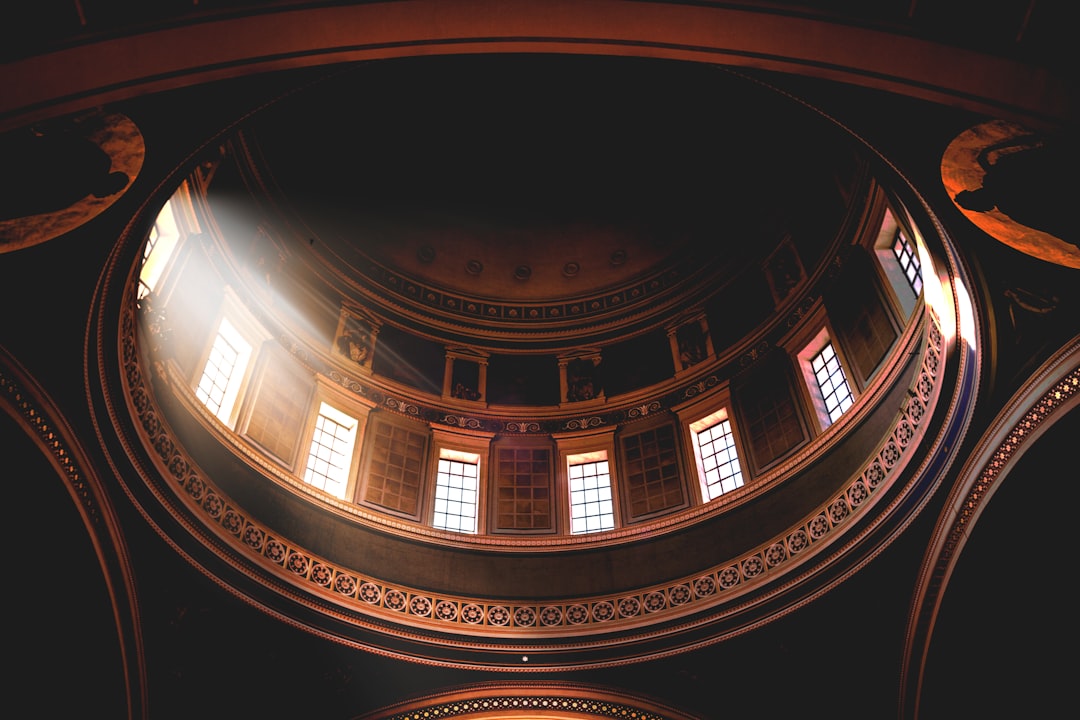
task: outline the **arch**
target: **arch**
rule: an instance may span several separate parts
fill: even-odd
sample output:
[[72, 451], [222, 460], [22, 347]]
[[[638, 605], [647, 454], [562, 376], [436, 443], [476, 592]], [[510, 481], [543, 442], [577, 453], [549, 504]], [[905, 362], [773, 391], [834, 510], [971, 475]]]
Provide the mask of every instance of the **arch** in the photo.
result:
[[463, 686], [402, 703], [360, 716], [355, 720], [405, 720], [434, 717], [481, 718], [485, 720], [599, 720], [603, 718], [635, 718], [639, 720], [695, 720], [678, 710], [643, 697], [629, 695], [624, 691], [614, 692], [602, 687], [569, 683], [515, 683], [486, 683]]
[[950, 579], [974, 526], [995, 492], [1007, 478], [1011, 469], [1044, 432], [1080, 405], [1080, 338], [1076, 338], [1040, 368], [1004, 409], [960, 473], [938, 520], [924, 560], [913, 598], [901, 672], [901, 717], [917, 717], [924, 672], [935, 623]]
[[[57, 473], [82, 521], [85, 535], [77, 538], [63, 535], [71, 528], [50, 526], [54, 542], [80, 542], [85, 537], [97, 559], [103, 585], [109, 598], [122, 670], [128, 718], [147, 717], [147, 683], [142, 635], [138, 620], [138, 604], [129, 554], [113, 507], [100, 477], [94, 472], [71, 427], [62, 419], [63, 415], [37, 384], [4, 349], [0, 346], [0, 409], [13, 419]], [[72, 602], [79, 603], [79, 586], [69, 588]], [[40, 587], [39, 592], [55, 592], [56, 588]], [[68, 574], [65, 568], [53, 568], [61, 576]], [[100, 662], [105, 662], [106, 653], [100, 652]], [[41, 518], [43, 525], [51, 518]], [[12, 649], [17, 655], [19, 644]]]
[[[420, 1], [281, 8], [238, 16], [190, 18], [150, 31], [102, 39], [11, 62], [0, 80], [0, 131], [46, 117], [150, 93], [265, 72], [323, 66], [338, 63], [418, 55], [509, 52], [605, 54], [687, 60], [785, 72], [865, 86], [1037, 124], [1059, 122], [1073, 114], [1068, 83], [1044, 70], [878, 28], [860, 27], [801, 12], [699, 4], [597, 0], [515, 2], [511, 13], [500, 0], [464, 0], [452, 3]], [[976, 75], [968, 71], [976, 61], [983, 70]]]

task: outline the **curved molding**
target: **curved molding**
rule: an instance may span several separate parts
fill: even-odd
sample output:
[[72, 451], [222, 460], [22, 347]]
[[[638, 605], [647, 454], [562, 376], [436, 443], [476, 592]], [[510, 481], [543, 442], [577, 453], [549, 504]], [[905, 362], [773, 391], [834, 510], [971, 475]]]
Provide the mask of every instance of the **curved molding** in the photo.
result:
[[[199, 468], [172, 433], [156, 405], [137, 360], [140, 356], [133, 333], [123, 333], [124, 378], [128, 381], [129, 405], [135, 413], [141, 441], [168, 487], [158, 491], [174, 493], [192, 517], [253, 568], [253, 574], [267, 573], [304, 596], [316, 597], [342, 619], [352, 616], [374, 618], [386, 626], [405, 625], [428, 635], [427, 643], [459, 646], [461, 635], [485, 639], [513, 652], [543, 653], [542, 642], [589, 635], [591, 645], [625, 642], [639, 633], [655, 635], [657, 623], [700, 624], [731, 612], [755, 592], [800, 569], [831, 546], [848, 539], [847, 528], [868, 521], [869, 511], [903, 473], [920, 445], [941, 391], [945, 337], [929, 311], [921, 367], [891, 430], [861, 468], [840, 491], [787, 532], [735, 558], [727, 558], [696, 573], [659, 586], [623, 590], [618, 594], [564, 599], [556, 602], [503, 601], [491, 598], [455, 596], [392, 583], [364, 575], [311, 552], [265, 526], [230, 499]], [[129, 305], [123, 325], [130, 328], [137, 323]], [[619, 632], [619, 636], [605, 640], [597, 638]], [[155, 485], [158, 478], [148, 477], [145, 481]]]
[[960, 473], [935, 527], [916, 586], [907, 632], [901, 681], [901, 717], [917, 716], [924, 670], [935, 623], [949, 580], [972, 530], [990, 499], [1007, 477], [1012, 467], [1041, 434], [1072, 409], [1080, 406], [1080, 336], [1064, 347], [1037, 372], [1000, 413]]
[[[781, 344], [782, 340], [819, 303], [836, 277], [821, 277], [798, 296], [798, 302], [787, 307], [767, 324], [765, 332], [740, 343], [732, 354], [704, 364], [698, 373], [674, 377], [645, 390], [637, 390], [620, 397], [607, 398], [602, 406], [582, 402], [583, 412], [576, 412], [574, 403], [565, 403], [553, 409], [494, 405], [476, 408], [472, 413], [464, 414], [460, 405], [448, 405], [435, 396], [377, 376], [313, 345], [311, 341], [288, 329], [280, 319], [272, 315], [247, 288], [241, 288], [248, 309], [296, 362], [335, 385], [368, 401], [375, 407], [433, 425], [513, 435], [546, 435], [603, 426], [613, 426], [669, 411], [679, 405], [707, 393], [756, 363]], [[838, 254], [831, 259], [831, 267], [837, 270], [844, 262]], [[895, 370], [897, 351], [891, 354], [890, 369]], [[164, 350], [159, 360], [165, 360], [170, 351]]]
[[771, 6], [598, 0], [515, 0], [510, 12], [506, 0], [414, 1], [357, 4], [276, 4], [272, 9], [222, 16], [193, 14], [179, 17], [173, 26], [81, 44], [9, 63], [0, 77], [0, 130], [27, 124], [38, 119], [155, 92], [272, 71], [412, 55], [490, 52], [628, 54], [760, 68], [834, 80], [890, 91], [989, 114], [1056, 124], [1072, 116], [1072, 92], [1067, 81], [1042, 69], [877, 28], [864, 27]]
[[128, 718], [148, 717], [147, 680], [137, 598], [130, 558], [116, 514], [100, 478], [94, 471], [74, 432], [63, 419], [63, 415], [45, 393], [5, 350], [0, 346], [0, 407], [15, 420], [48, 458], [62, 480], [78, 510], [101, 567], [102, 577], [112, 605], [127, 697]]
[[560, 720], [615, 718], [619, 720], [695, 720], [690, 716], [670, 707], [628, 694], [624, 691], [613, 692], [601, 687], [569, 683], [490, 683], [466, 685], [441, 693], [414, 699], [359, 716], [356, 720], [414, 720], [432, 718], [540, 718]]

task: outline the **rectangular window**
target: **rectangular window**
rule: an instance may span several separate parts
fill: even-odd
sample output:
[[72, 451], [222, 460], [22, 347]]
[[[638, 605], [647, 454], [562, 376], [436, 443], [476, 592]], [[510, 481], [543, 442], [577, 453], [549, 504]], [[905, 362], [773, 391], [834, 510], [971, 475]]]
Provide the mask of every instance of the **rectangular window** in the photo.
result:
[[476, 533], [477, 503], [479, 472], [479, 456], [475, 454], [442, 450], [438, 464], [433, 525], [437, 528], [459, 532]]
[[606, 458], [606, 453], [601, 452], [603, 459], [594, 459], [593, 455], [570, 456], [568, 469], [571, 518], [571, 532], [576, 534], [614, 529], [614, 520], [609, 463]]
[[810, 366], [823, 402], [830, 424], [838, 419], [853, 403], [853, 395], [838, 356], [836, 354], [831, 341], [828, 341], [820, 351], [810, 359]]
[[323, 402], [320, 407], [312, 437], [304, 478], [304, 482], [326, 491], [339, 498], [344, 498], [347, 486], [358, 422], [357, 420]]
[[731, 423], [725, 409], [690, 425], [690, 429], [694, 435], [696, 457], [707, 501], [743, 486], [743, 475], [734, 440]]
[[921, 265], [916, 250], [901, 229], [897, 229], [892, 247], [893, 253], [916, 297], [921, 293], [922, 287]]
[[924, 288], [924, 280], [922, 269], [924, 256], [920, 255], [917, 228], [911, 224], [909, 216], [907, 224], [901, 224], [891, 208], [885, 207], [882, 223], [873, 244], [873, 253], [892, 293], [893, 300], [897, 303], [903, 317], [910, 317]]
[[227, 319], [223, 318], [208, 357], [196, 391], [197, 398], [224, 423], [230, 424], [232, 410], [238, 395], [245, 371], [252, 352], [252, 347]]
[[140, 270], [138, 296], [141, 299], [155, 290], [167, 264], [179, 241], [180, 231], [173, 213], [171, 200], [163, 206], [150, 232], [144, 249], [142, 265]]

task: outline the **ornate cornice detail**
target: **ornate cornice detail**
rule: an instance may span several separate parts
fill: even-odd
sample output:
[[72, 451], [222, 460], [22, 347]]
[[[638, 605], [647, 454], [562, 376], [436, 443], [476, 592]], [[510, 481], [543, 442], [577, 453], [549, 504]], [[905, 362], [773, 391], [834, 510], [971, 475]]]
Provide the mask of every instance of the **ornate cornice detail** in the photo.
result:
[[[463, 597], [412, 588], [369, 577], [310, 552], [264, 526], [220, 491], [172, 436], [138, 370], [133, 335], [123, 337], [127, 381], [146, 447], [152, 450], [166, 480], [193, 513], [251, 562], [331, 603], [397, 625], [401, 624], [438, 631], [496, 637], [505, 642], [520, 642], [523, 630], [537, 637], [594, 634], [598, 631], [629, 630], [710, 610], [776, 578], [826, 545], [874, 503], [874, 498], [898, 476], [925, 432], [924, 422], [939, 395], [944, 337], [933, 314], [929, 312], [922, 363], [893, 427], [857, 473], [847, 480], [842, 490], [782, 534], [737, 557], [664, 585], [627, 590], [616, 594], [542, 602], [510, 602], [474, 597]], [[595, 428], [603, 422], [597, 415], [568, 420], [567, 429]]]
[[429, 718], [478, 716], [487, 717], [489, 713], [516, 713], [541, 712], [546, 714], [564, 713], [565, 717], [586, 718], [615, 718], [619, 720], [667, 720], [672, 716], [665, 714], [659, 714], [622, 702], [612, 702], [565, 695], [547, 696], [508, 693], [485, 697], [481, 699], [468, 699], [436, 703], [388, 716], [385, 720], [425, 720]]
[[[470, 684], [403, 702], [361, 716], [356, 720], [433, 720], [438, 718], [499, 717], [511, 714], [525, 717], [540, 716], [555, 720], [575, 718], [616, 718], [620, 720], [690, 720], [689, 716], [678, 710], [629, 694], [624, 690], [613, 692], [602, 687], [562, 682], [501, 682]], [[523, 657], [522, 662], [527, 664], [529, 657]]]
[[[464, 322], [479, 321], [513, 326], [588, 321], [615, 310], [625, 312], [628, 307], [649, 303], [701, 272], [700, 263], [692, 259], [618, 288], [609, 288], [590, 296], [559, 303], [517, 302], [501, 302], [491, 298], [472, 298], [406, 276], [370, 260], [365, 261], [363, 277], [367, 282], [365, 290], [374, 292], [385, 300], [422, 307], [427, 311], [435, 310]], [[334, 270], [337, 276], [341, 273], [327, 264], [323, 271]]]

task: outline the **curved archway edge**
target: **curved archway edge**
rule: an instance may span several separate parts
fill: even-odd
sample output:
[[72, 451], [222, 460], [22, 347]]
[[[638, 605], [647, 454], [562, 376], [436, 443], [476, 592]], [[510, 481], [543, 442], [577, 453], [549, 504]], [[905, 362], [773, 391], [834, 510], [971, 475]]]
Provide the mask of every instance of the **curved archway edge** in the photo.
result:
[[[243, 17], [212, 17], [140, 33], [102, 39], [9, 63], [0, 80], [0, 131], [58, 115], [150, 93], [265, 72], [416, 55], [512, 52], [628, 55], [710, 63], [795, 74], [871, 87], [1035, 124], [1056, 124], [1070, 115], [1068, 84], [1047, 71], [896, 33], [771, 9], [615, 0], [579, 0], [575, 2], [468, 0], [452, 3], [420, 0], [407, 2], [280, 8]], [[976, 60], [986, 71], [974, 76], [968, 70]]]

